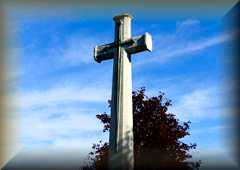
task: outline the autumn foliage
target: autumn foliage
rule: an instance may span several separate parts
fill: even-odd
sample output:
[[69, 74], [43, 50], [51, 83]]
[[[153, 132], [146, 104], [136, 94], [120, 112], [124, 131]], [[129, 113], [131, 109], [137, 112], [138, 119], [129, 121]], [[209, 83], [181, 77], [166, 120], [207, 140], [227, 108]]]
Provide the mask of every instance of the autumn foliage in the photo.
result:
[[[133, 129], [134, 135], [134, 157], [135, 169], [180, 169], [189, 170], [198, 169], [200, 166], [200, 161], [195, 162], [190, 160], [191, 156], [189, 151], [196, 148], [196, 144], [187, 144], [179, 140], [190, 134], [188, 133], [190, 121], [180, 123], [173, 113], [168, 113], [168, 109], [171, 105], [171, 101], [165, 98], [165, 94], [160, 92], [158, 96], [152, 97], [147, 97], [145, 94], [145, 88], [141, 88], [141, 89], [132, 93], [133, 105], [133, 115], [134, 125]], [[89, 166], [82, 169], [108, 169], [108, 154], [109, 144], [99, 141], [99, 143], [93, 145], [93, 150], [89, 155], [93, 163]], [[96, 116], [103, 124], [103, 132], [109, 132], [110, 128], [110, 122], [111, 118], [108, 114], [105, 113], [101, 114], [97, 114]], [[109, 100], [109, 107], [111, 105]]]

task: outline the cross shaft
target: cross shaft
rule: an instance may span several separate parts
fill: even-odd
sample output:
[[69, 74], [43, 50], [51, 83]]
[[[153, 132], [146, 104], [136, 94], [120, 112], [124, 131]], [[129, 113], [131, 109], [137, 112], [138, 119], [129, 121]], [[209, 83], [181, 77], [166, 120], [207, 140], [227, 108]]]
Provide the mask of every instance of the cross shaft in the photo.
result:
[[131, 23], [132, 17], [128, 14], [123, 14], [114, 17], [115, 25], [115, 41], [112, 43], [95, 47], [94, 52], [94, 59], [99, 63], [104, 60], [114, 59], [113, 68], [112, 96], [111, 99], [111, 125], [109, 143], [110, 144], [109, 165], [111, 169], [133, 169], [134, 162], [133, 147], [133, 120], [132, 97], [132, 84], [131, 61], [131, 54], [147, 50], [150, 51], [152, 50], [152, 41], [151, 36], [148, 32], [141, 36], [131, 38]]

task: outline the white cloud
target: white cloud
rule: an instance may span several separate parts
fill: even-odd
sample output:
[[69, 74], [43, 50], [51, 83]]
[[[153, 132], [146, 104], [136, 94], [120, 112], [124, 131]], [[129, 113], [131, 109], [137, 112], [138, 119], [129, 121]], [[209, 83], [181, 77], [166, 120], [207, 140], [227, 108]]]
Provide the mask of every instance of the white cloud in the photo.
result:
[[95, 114], [100, 112], [95, 109], [89, 108], [82, 109], [84, 108], [76, 106], [75, 107], [71, 106], [64, 108], [57, 106], [50, 106], [47, 108], [34, 110], [30, 110], [22, 114], [20, 121], [20, 129], [21, 141], [24, 147], [31, 147], [35, 148], [48, 147], [54, 147], [63, 149], [76, 148], [84, 149], [90, 151], [92, 144], [98, 142], [99, 139], [106, 140], [107, 138], [106, 134], [103, 134], [102, 130], [103, 128], [102, 123], [96, 118]]
[[229, 40], [232, 36], [232, 34], [224, 33], [219, 35], [218, 35], [202, 39], [198, 40], [186, 41], [172, 42], [172, 44], [167, 47], [158, 47], [154, 49], [156, 50], [153, 57], [152, 58], [145, 61], [142, 63], [151, 62], [158, 62], [163, 63], [170, 60], [170, 59], [178, 57], [185, 55], [189, 55], [192, 53], [206, 49], [225, 42]]
[[177, 116], [180, 117], [180, 121], [181, 120], [188, 121], [186, 120], [195, 121], [200, 121], [201, 119], [208, 118], [212, 118], [221, 116], [225, 114], [225, 107], [222, 95], [225, 93], [218, 88], [214, 87], [209, 86], [211, 87], [206, 88], [202, 88], [194, 89], [194, 90], [179, 97], [175, 104], [174, 103], [172, 107], [170, 107], [169, 111], [177, 114]]
[[24, 92], [19, 96], [17, 102], [16, 100], [16, 104], [19, 104], [21, 108], [28, 108], [41, 106], [45, 106], [61, 104], [69, 102], [106, 102], [110, 97], [111, 90], [110, 92], [107, 88], [95, 87], [85, 87], [81, 88], [81, 87], [68, 86], [66, 87], [55, 87], [50, 89], [44, 90], [36, 90]]
[[212, 37], [197, 41], [189, 42], [188, 42], [184, 44], [180, 47], [179, 47], [174, 50], [173, 48], [173, 46], [171, 51], [165, 51], [165, 52], [161, 54], [161, 58], [165, 59], [169, 59], [173, 57], [178, 57], [178, 56], [190, 53], [197, 51], [203, 50], [212, 46], [217, 45], [226, 41], [230, 39], [231, 36], [227, 34], [222, 34], [220, 35], [219, 35]]
[[[18, 98], [17, 105], [18, 103], [21, 116], [20, 122], [21, 130], [21, 141], [24, 146], [44, 147], [45, 145], [53, 147], [60, 147], [73, 148], [78, 146], [79, 144], [82, 148], [89, 149], [93, 142], [97, 142], [102, 137], [102, 125], [95, 115], [100, 112], [99, 107], [95, 106], [96, 102], [104, 104], [107, 109], [107, 99], [109, 99], [111, 91], [101, 86], [95, 87], [88, 86], [88, 87], [72, 85], [66, 86], [63, 85], [43, 90], [36, 90], [23, 92]], [[87, 107], [91, 103], [91, 108]]]
[[182, 28], [183, 27], [187, 27], [195, 25], [199, 25], [200, 23], [200, 21], [196, 19], [185, 19], [187, 20], [183, 20], [182, 22], [177, 22], [177, 24], [176, 24], [178, 29]]
[[[60, 51], [60, 62], [65, 66], [72, 66], [80, 64], [88, 64], [95, 63], [95, 61], [93, 57], [93, 51], [95, 46], [100, 45], [106, 43], [110, 43], [111, 41], [109, 37], [112, 37], [106, 34], [100, 33], [96, 36], [92, 34], [85, 32], [81, 32], [83, 33], [74, 34], [69, 37], [66, 41], [66, 45], [57, 50]], [[55, 51], [54, 48], [53, 51]]]
[[63, 52], [62, 62], [66, 63], [70, 65], [75, 65], [80, 63], [87, 64], [92, 63], [94, 62], [93, 55], [93, 48], [96, 46], [97, 42], [95, 38], [91, 37], [87, 37], [87, 36], [84, 37], [80, 36], [76, 36], [78, 37], [71, 38], [68, 40], [67, 45], [63, 50], [62, 52]]
[[210, 165], [217, 166], [225, 166], [233, 168], [238, 168], [237, 163], [238, 162], [234, 161], [233, 157], [226, 148], [221, 148], [217, 147], [219, 148], [211, 148], [205, 149], [207, 148], [201, 148], [201, 150], [197, 150], [189, 152], [192, 154], [193, 158], [193, 160], [201, 160], [202, 162], [201, 166], [202, 168], [212, 166]]
[[205, 37], [202, 37], [203, 34], [198, 34], [201, 33], [205, 33], [200, 28], [200, 22], [197, 20], [188, 19], [186, 20], [177, 24], [176, 31], [171, 34], [167, 34], [153, 35], [153, 51], [150, 55], [152, 56], [150, 57], [146, 57], [146, 59], [144, 59], [138, 60], [137, 65], [142, 65], [151, 62], [165, 63], [165, 62], [169, 61], [174, 58], [186, 56], [190, 56], [194, 53], [202, 50], [207, 49], [212, 47], [223, 43], [233, 38], [236, 33], [234, 32], [224, 32], [209, 36]]
[[[90, 112], [89, 111], [89, 115], [81, 113], [82, 112], [75, 112], [71, 113], [65, 112], [63, 117], [58, 117], [54, 119], [47, 118], [43, 118], [41, 114], [39, 113], [32, 113], [33, 115], [29, 112], [28, 116], [22, 117], [21, 122], [21, 126], [22, 132], [21, 132], [23, 139], [27, 139], [35, 141], [49, 141], [54, 140], [60, 138], [64, 138], [81, 137], [81, 135], [85, 135], [85, 138], [88, 138], [93, 133], [101, 132], [102, 126], [95, 116], [95, 115]], [[87, 134], [90, 133], [89, 135]]]
[[93, 144], [98, 142], [100, 139], [100, 138], [96, 136], [92, 136], [90, 137], [81, 137], [69, 139], [66, 139], [54, 140], [53, 147], [57, 148], [68, 149], [76, 149], [80, 148], [78, 149], [83, 149], [88, 151], [88, 154], [91, 150], [91, 148]]
[[194, 135], [204, 133], [204, 134], [206, 133], [210, 133], [223, 132], [223, 131], [233, 127], [225, 125], [224, 125], [214, 125], [216, 126], [204, 127], [193, 129], [190, 130], [192, 135], [193, 133]]
[[200, 21], [196, 19], [185, 19], [187, 20], [183, 20], [182, 22], [177, 22], [176, 25], [176, 34], [186, 33], [190, 34], [188, 33], [198, 30], [200, 25]]

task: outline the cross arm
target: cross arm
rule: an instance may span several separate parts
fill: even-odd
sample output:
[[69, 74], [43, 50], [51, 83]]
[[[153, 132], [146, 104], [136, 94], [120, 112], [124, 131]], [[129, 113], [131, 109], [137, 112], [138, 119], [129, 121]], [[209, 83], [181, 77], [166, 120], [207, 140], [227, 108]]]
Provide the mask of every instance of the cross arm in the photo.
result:
[[[145, 35], [134, 37], [132, 38], [124, 41], [119, 44], [120, 46], [124, 47], [126, 51], [130, 54], [132, 54], [144, 51], [152, 51], [152, 38], [150, 34], [148, 33], [143, 34]], [[112, 43], [98, 46], [97, 45], [94, 49], [94, 59], [99, 63], [102, 61], [115, 58], [114, 57], [115, 51], [116, 51], [117, 43], [116, 42]]]
[[129, 44], [131, 45], [126, 45], [125, 49], [128, 53], [132, 54], [144, 51], [152, 51], [152, 38], [150, 34], [148, 33], [143, 34], [145, 35], [134, 37], [126, 41], [124, 44]]
[[97, 61], [99, 63], [104, 60], [106, 60], [114, 58], [114, 54], [115, 52], [114, 47], [115, 49], [116, 45], [115, 43], [112, 43], [103, 45], [99, 46], [96, 46], [94, 49], [94, 57], [95, 61]]

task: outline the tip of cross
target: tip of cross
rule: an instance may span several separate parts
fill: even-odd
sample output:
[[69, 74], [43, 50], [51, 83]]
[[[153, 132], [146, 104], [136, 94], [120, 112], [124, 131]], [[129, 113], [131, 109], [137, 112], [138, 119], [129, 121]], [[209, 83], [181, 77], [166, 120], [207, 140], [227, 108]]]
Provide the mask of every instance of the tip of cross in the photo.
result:
[[128, 13], [123, 13], [119, 15], [113, 17], [114, 20], [116, 21], [125, 17], [130, 17], [128, 18], [133, 19], [132, 15], [131, 15]]

